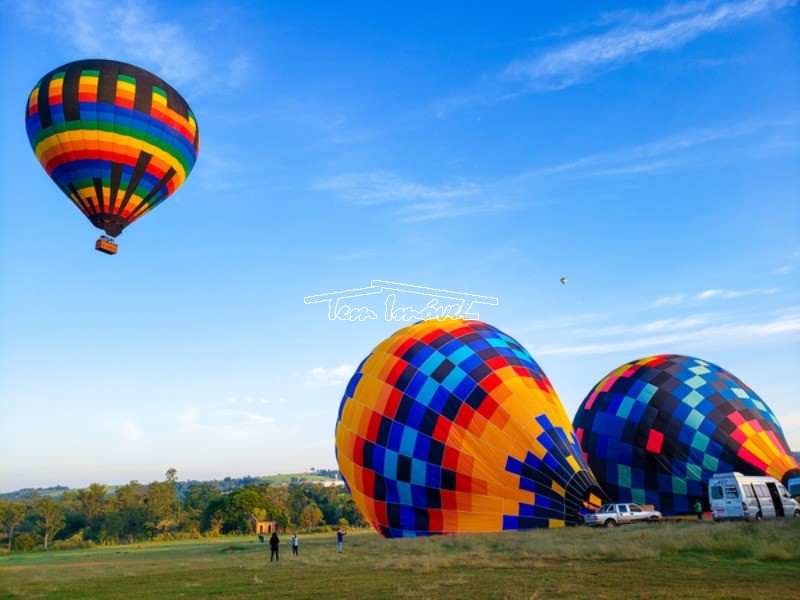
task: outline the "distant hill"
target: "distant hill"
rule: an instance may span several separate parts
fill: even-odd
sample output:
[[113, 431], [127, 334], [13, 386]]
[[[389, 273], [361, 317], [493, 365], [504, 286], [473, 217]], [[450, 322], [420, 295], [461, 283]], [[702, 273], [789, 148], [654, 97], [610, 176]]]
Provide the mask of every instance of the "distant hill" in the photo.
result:
[[0, 499], [8, 501], [18, 501], [31, 495], [35, 495], [41, 498], [47, 497], [54, 498], [60, 497], [65, 492], [69, 490], [69, 487], [59, 485], [45, 488], [24, 488], [16, 491], [3, 494], [0, 494]]
[[[192, 480], [178, 481], [178, 497], [182, 497], [192, 485], [209, 484], [225, 492], [241, 487], [253, 484], [269, 483], [273, 485], [282, 485], [312, 483], [317, 483], [325, 485], [343, 485], [343, 481], [338, 470], [319, 469], [312, 472], [283, 474], [264, 476], [247, 476], [235, 478], [227, 477], [221, 480]], [[59, 485], [45, 488], [26, 488], [7, 493], [0, 494], [0, 499], [8, 501], [20, 501], [33, 494], [39, 497], [46, 497], [57, 498], [74, 488]], [[122, 485], [107, 485], [108, 493], [113, 494]]]
[[273, 485], [282, 485], [312, 483], [319, 483], [325, 485], [339, 485], [344, 483], [338, 470], [318, 470], [310, 473], [295, 473], [264, 476], [247, 476], [239, 478], [227, 477], [221, 480], [200, 481], [196, 480], [178, 481], [178, 496], [182, 496], [190, 486], [200, 484], [210, 484], [226, 492], [241, 487], [253, 484], [269, 483]]

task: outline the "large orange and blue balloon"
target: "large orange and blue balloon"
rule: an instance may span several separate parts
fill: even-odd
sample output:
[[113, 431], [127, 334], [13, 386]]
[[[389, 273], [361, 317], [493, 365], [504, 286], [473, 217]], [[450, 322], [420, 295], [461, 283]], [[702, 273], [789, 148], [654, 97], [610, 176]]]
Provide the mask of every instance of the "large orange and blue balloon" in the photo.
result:
[[162, 202], [183, 184], [196, 162], [199, 148], [199, 132], [195, 117], [187, 102], [166, 82], [141, 68], [113, 60], [92, 59], [69, 63], [46, 74], [34, 87], [28, 99], [25, 114], [27, 134], [36, 157], [59, 188], [94, 225], [113, 237]]
[[336, 446], [338, 465], [360, 510], [377, 531], [387, 537], [409, 537], [461, 532], [484, 532], [554, 527], [577, 523], [583, 502], [598, 503], [603, 496], [583, 457], [567, 415], [547, 377], [526, 350], [510, 336], [483, 322], [452, 319], [432, 319], [406, 327], [385, 340], [363, 361], [349, 383], [341, 403], [336, 429]]
[[665, 514], [689, 513], [696, 499], [705, 502], [709, 477], [715, 473], [736, 471], [751, 475], [768, 475], [784, 480], [800, 474], [777, 419], [763, 400], [751, 389], [729, 372], [709, 362], [683, 355], [659, 355], [645, 358], [622, 365], [599, 382], [584, 400], [574, 419], [574, 426], [591, 468], [604, 490], [616, 500], [652, 504]]

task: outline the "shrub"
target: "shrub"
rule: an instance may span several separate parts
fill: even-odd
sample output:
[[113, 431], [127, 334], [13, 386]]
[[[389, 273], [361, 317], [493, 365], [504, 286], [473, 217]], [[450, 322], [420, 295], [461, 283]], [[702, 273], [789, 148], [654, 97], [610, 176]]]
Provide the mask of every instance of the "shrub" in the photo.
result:
[[93, 540], [83, 540], [82, 535], [77, 534], [65, 540], [56, 540], [49, 548], [56, 550], [62, 550], [84, 548], [90, 548], [94, 546]]
[[37, 545], [37, 540], [31, 533], [22, 533], [21, 534], [15, 535], [12, 541], [12, 550], [26, 552], [35, 549]]

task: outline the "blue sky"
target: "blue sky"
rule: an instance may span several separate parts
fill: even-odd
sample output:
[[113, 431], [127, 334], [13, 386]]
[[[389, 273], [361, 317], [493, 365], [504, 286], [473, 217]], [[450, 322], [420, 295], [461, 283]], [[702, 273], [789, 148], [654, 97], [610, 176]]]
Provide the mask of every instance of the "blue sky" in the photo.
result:
[[[4, 81], [0, 89], [0, 181], [0, 491], [35, 486], [152, 481], [174, 466], [180, 479], [269, 474], [335, 466], [333, 432], [343, 387], [359, 361], [400, 325], [382, 318], [358, 322], [328, 320], [324, 304], [304, 304], [305, 296], [366, 287], [376, 279], [495, 297], [498, 304], [479, 306], [480, 317], [523, 342], [549, 377], [571, 416], [594, 384], [624, 362], [659, 353], [688, 354], [719, 364], [749, 384], [775, 411], [793, 448], [800, 448], [800, 22], [796, 1], [584, 2], [121, 2], [111, 7], [97, 0], [22, 1], [2, 3], [0, 21]], [[97, 231], [60, 193], [35, 160], [25, 136], [23, 113], [27, 95], [40, 76], [65, 62], [92, 57], [117, 59], [142, 66], [172, 83], [195, 109], [201, 132], [200, 160], [178, 193], [119, 237], [120, 254], [112, 258], [93, 251]]]

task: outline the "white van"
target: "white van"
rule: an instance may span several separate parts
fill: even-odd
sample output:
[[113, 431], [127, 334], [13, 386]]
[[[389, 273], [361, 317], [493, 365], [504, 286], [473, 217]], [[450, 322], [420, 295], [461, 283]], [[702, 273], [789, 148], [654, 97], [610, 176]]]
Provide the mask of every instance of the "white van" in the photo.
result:
[[746, 476], [738, 472], [713, 475], [709, 480], [709, 501], [713, 520], [717, 521], [730, 519], [751, 520], [789, 516], [800, 517], [800, 504], [791, 497], [784, 486], [777, 479], [767, 476]]

